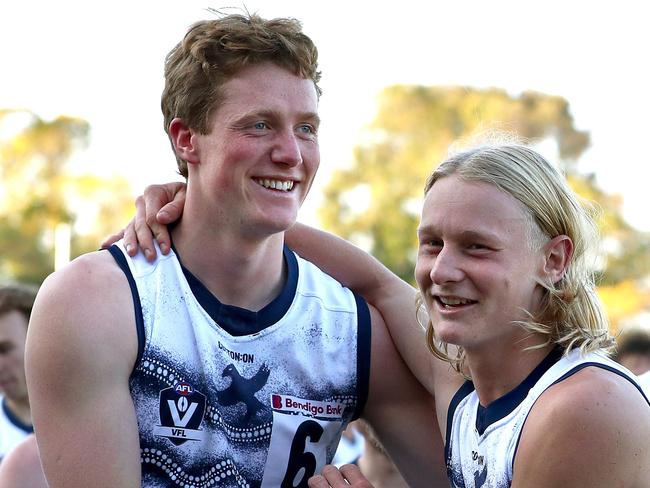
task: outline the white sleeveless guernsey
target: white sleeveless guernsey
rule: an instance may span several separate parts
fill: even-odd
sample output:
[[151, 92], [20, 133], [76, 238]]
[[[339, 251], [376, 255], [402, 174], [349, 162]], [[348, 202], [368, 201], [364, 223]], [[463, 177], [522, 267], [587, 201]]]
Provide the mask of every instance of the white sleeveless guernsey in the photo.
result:
[[34, 431], [32, 426], [23, 422], [12, 413], [7, 407], [5, 397], [0, 394], [0, 461], [12, 449], [30, 434]]
[[141, 254], [131, 259], [120, 244], [109, 250], [127, 276], [134, 299], [139, 345], [138, 359], [130, 383], [140, 434], [142, 487], [307, 487], [307, 479], [332, 460], [343, 429], [362, 412], [368, 391], [370, 344], [370, 315], [366, 303], [316, 267], [284, 248], [287, 281], [278, 298], [257, 313], [221, 303], [182, 265], [173, 251], [149, 264]]
[[445, 450], [448, 476], [453, 488], [505, 488], [511, 485], [514, 461], [522, 429], [530, 410], [542, 393], [551, 386], [565, 379], [585, 367], [594, 366], [609, 370], [627, 379], [638, 388], [641, 395], [648, 400], [632, 373], [599, 351], [583, 355], [575, 348], [565, 358], [558, 349], [550, 353], [518, 387], [485, 407], [481, 407], [473, 385], [469, 380], [458, 390], [449, 406]]

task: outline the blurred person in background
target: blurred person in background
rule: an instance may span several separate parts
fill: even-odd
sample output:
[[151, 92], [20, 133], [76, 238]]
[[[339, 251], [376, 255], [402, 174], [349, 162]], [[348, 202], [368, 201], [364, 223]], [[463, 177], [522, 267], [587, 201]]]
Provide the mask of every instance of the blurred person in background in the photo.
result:
[[0, 464], [5, 455], [33, 431], [25, 371], [25, 345], [30, 316], [37, 291], [36, 287], [15, 283], [0, 284]]
[[625, 330], [617, 339], [617, 346], [614, 359], [631, 371], [636, 375], [640, 375], [650, 370], [650, 332], [640, 328]]
[[638, 376], [638, 381], [647, 393], [650, 394], [650, 334], [646, 329], [636, 328], [625, 331], [618, 337], [617, 344], [617, 348], [614, 359]]

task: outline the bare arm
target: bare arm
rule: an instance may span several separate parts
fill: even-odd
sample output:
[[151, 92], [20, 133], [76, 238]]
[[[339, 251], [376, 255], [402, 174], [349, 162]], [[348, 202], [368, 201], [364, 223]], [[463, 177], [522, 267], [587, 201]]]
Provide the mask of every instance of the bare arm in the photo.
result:
[[372, 343], [369, 396], [363, 416], [372, 426], [382, 444], [393, 460], [410, 487], [447, 486], [444, 464], [443, 445], [435, 414], [435, 406], [433, 396], [416, 380], [397, 353], [381, 315], [371, 306], [372, 332]]
[[137, 354], [137, 344], [134, 308], [126, 278], [106, 251], [80, 257], [62, 270], [50, 276], [41, 287], [31, 316], [26, 351], [26, 369], [33, 419], [45, 473], [51, 487], [80, 488], [94, 487], [133, 488], [140, 486], [140, 459], [137, 421], [127, 382]]
[[332, 234], [300, 224], [295, 224], [286, 234], [287, 245], [345, 285], [360, 294], [379, 311], [395, 346], [400, 355], [418, 381], [436, 398], [438, 421], [441, 426], [446, 426], [447, 408], [452, 396], [464, 381], [462, 377], [451, 370], [448, 364], [434, 357], [427, 348], [424, 328], [417, 322], [415, 304], [416, 290], [398, 277], [374, 257], [358, 248], [349, 242]]
[[513, 470], [512, 488], [534, 487], [539, 488], [553, 488], [557, 487], [578, 488], [586, 487], [601, 488], [617, 487], [634, 488], [647, 486], [650, 478], [650, 407], [630, 383], [612, 373], [594, 368], [587, 368], [549, 389], [539, 400], [530, 414], [523, 431]]

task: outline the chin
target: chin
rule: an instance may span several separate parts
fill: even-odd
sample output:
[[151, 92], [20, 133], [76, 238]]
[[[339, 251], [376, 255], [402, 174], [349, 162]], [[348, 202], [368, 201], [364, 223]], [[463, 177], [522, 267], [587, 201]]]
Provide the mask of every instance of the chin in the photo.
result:
[[441, 341], [448, 344], [454, 344], [452, 345], [462, 346], [462, 334], [459, 333], [459, 328], [457, 324], [446, 324], [443, 322], [433, 327], [434, 328], [436, 340]]
[[270, 236], [279, 233], [285, 232], [295, 224], [296, 220], [295, 218], [265, 218], [253, 223], [252, 228], [253, 233], [263, 236]]

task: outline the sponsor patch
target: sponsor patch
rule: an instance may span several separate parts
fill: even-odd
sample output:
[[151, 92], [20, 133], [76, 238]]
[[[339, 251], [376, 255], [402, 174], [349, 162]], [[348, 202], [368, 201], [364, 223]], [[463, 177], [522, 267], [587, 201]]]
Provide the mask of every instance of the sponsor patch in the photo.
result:
[[345, 408], [345, 404], [336, 402], [332, 402], [309, 400], [287, 395], [272, 394], [271, 397], [273, 410], [287, 413], [300, 414], [306, 416], [327, 419], [338, 419], [342, 418]]
[[154, 428], [154, 435], [164, 437], [170, 440], [174, 445], [179, 446], [188, 441], [198, 441], [204, 438], [204, 431], [199, 428], [204, 417], [206, 406], [206, 397], [187, 383], [182, 382], [160, 391], [160, 402], [159, 407], [160, 425]]

